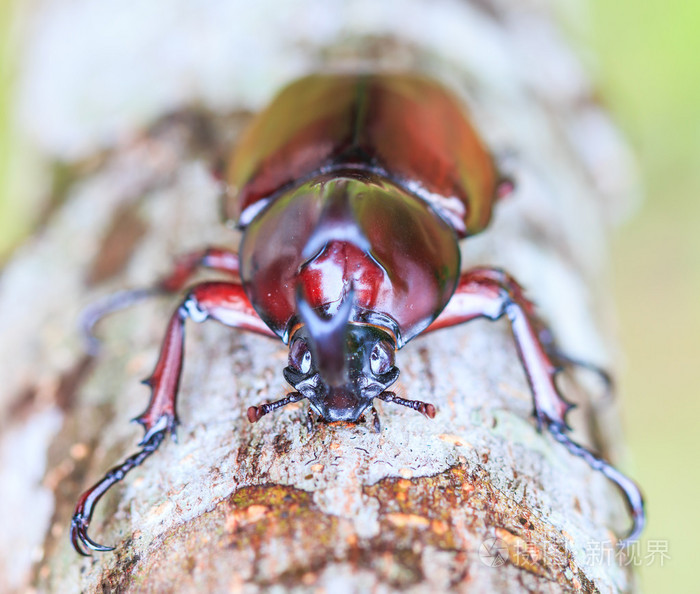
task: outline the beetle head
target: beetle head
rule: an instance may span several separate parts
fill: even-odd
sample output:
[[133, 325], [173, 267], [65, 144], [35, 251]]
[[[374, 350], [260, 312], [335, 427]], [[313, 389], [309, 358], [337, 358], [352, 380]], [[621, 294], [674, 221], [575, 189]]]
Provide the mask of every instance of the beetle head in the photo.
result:
[[309, 401], [312, 408], [326, 421], [356, 421], [371, 404], [374, 399], [396, 381], [400, 371], [395, 365], [395, 340], [389, 333], [376, 326], [349, 322], [353, 306], [353, 292], [349, 291], [336, 314], [330, 317], [322, 317], [307, 302], [299, 292], [297, 296], [297, 307], [304, 324], [299, 328], [290, 341], [289, 363], [283, 372], [286, 380]]
[[286, 380], [300, 393], [309, 400], [312, 408], [326, 421], [356, 421], [371, 404], [374, 399], [396, 381], [400, 371], [394, 364], [394, 343], [389, 334], [373, 326], [348, 324], [342, 353], [344, 364], [340, 373], [336, 375], [334, 368], [324, 368], [324, 354], [310, 333], [308, 326], [304, 326], [296, 332], [290, 345], [289, 363], [283, 372]]
[[[251, 423], [257, 422], [262, 416], [290, 403], [308, 398], [311, 408], [324, 420], [330, 422], [339, 421], [356, 422], [367, 408], [371, 407], [374, 398], [408, 407], [432, 419], [436, 412], [432, 404], [416, 400], [407, 400], [386, 389], [398, 379], [399, 370], [395, 365], [396, 340], [391, 333], [379, 326], [349, 321], [354, 305], [352, 289], [345, 297], [336, 313], [330, 316], [322, 316], [308, 304], [299, 288], [297, 292], [297, 309], [303, 323], [291, 337], [288, 366], [283, 370], [284, 378], [297, 390], [280, 400], [249, 408], [247, 414]], [[379, 432], [379, 421], [375, 411], [374, 427]]]

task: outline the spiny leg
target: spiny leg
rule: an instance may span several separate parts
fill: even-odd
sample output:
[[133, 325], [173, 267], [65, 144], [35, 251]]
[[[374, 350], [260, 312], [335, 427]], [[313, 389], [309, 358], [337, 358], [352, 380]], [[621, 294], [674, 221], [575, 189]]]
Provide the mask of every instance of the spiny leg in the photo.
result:
[[151, 439], [146, 442], [141, 450], [128, 458], [121, 464], [108, 471], [102, 480], [97, 483], [80, 497], [71, 520], [71, 541], [76, 551], [83, 556], [90, 556], [83, 547], [84, 546], [91, 550], [102, 552], [114, 550], [114, 547], [102, 545], [89, 538], [87, 532], [94, 509], [97, 503], [110, 487], [122, 480], [129, 471], [138, 466], [157, 449], [165, 436], [165, 432], [161, 431], [152, 435]]
[[644, 504], [640, 490], [635, 483], [607, 463], [567, 437], [566, 432], [569, 428], [566, 421], [566, 414], [572, 406], [560, 394], [555, 381], [561, 362], [542, 341], [542, 332], [547, 326], [536, 316], [533, 305], [524, 295], [522, 289], [515, 280], [506, 273], [497, 269], [480, 268], [467, 271], [461, 276], [457, 289], [447, 306], [426, 331], [453, 326], [481, 317], [496, 320], [505, 315], [509, 318], [517, 350], [533, 394], [534, 410], [539, 430], [545, 425], [550, 433], [573, 454], [582, 458], [593, 468], [600, 471], [617, 485], [625, 497], [634, 523], [629, 533], [621, 542], [622, 546], [637, 538], [643, 529], [645, 522]]
[[626, 496], [633, 519], [633, 527], [625, 537], [618, 542], [618, 547], [623, 548], [640, 538], [646, 522], [645, 518], [644, 501], [640, 490], [636, 483], [623, 474], [607, 462], [576, 442], [572, 440], [566, 435], [561, 427], [550, 426], [549, 429], [554, 438], [566, 447], [571, 453], [584, 459], [592, 468], [601, 472], [609, 479], [616, 483], [621, 490]]
[[176, 401], [183, 361], [184, 323], [187, 317], [199, 323], [211, 318], [229, 326], [247, 330], [274, 337], [273, 333], [257, 315], [240, 285], [231, 283], [209, 282], [195, 286], [173, 314], [170, 319], [153, 374], [145, 382], [151, 389], [151, 398], [145, 411], [134, 420], [144, 426], [145, 434], [140, 444], [142, 449], [111, 470], [79, 498], [72, 520], [71, 531], [71, 540], [77, 552], [84, 555], [89, 554], [82, 547], [96, 551], [107, 551], [113, 549], [94, 542], [87, 533], [95, 505], [108, 489], [125, 477], [127, 473], [138, 466], [160, 446], [167, 432], [174, 436], [177, 424]]
[[157, 296], [177, 293], [183, 288], [199, 267], [226, 273], [238, 279], [239, 273], [239, 261], [238, 254], [227, 249], [215, 247], [211, 247], [184, 254], [176, 258], [171, 272], [159, 281], [152, 287], [120, 291], [112, 294], [88, 306], [83, 312], [81, 318], [81, 327], [88, 354], [95, 355], [99, 349], [99, 341], [94, 334], [94, 327], [101, 319], [110, 314], [126, 308], [146, 299]]

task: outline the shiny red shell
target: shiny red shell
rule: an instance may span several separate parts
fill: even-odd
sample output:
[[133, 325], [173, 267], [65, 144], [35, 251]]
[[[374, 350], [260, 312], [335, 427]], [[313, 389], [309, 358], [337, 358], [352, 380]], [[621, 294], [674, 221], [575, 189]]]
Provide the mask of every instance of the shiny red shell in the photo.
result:
[[279, 193], [320, 174], [349, 168], [377, 173], [430, 203], [451, 225], [459, 237], [471, 235], [484, 229], [489, 222], [499, 177], [491, 155], [466, 116], [464, 105], [449, 91], [433, 80], [416, 74], [313, 75], [299, 80], [282, 90], [269, 106], [257, 115], [241, 139], [228, 167], [227, 178], [230, 188], [224, 208], [227, 219], [244, 228], [262, 208]]
[[311, 306], [331, 316], [352, 289], [355, 306], [351, 321], [376, 324], [396, 334], [398, 348], [428, 327], [447, 304], [457, 285], [460, 269], [458, 239], [482, 230], [490, 219], [498, 177], [493, 160], [469, 122], [459, 101], [438, 83], [417, 75], [386, 75], [316, 75], [299, 80], [283, 90], [267, 109], [256, 117], [241, 139], [229, 167], [228, 180], [233, 191], [226, 203], [226, 214], [245, 230], [239, 253], [242, 283], [253, 307], [268, 326], [285, 341], [297, 322], [296, 292], [300, 286]]
[[387, 329], [395, 335], [400, 346], [425, 329], [446, 305], [455, 289], [460, 269], [460, 255], [455, 235], [447, 222], [434, 212], [426, 202], [375, 175], [354, 175], [347, 173], [317, 178], [281, 196], [253, 220], [247, 228], [239, 252], [241, 278], [250, 302], [269, 327], [285, 340], [295, 323], [297, 285], [301, 285], [308, 302], [328, 315], [334, 315], [351, 288], [354, 292], [355, 309], [351, 321], [372, 323]]

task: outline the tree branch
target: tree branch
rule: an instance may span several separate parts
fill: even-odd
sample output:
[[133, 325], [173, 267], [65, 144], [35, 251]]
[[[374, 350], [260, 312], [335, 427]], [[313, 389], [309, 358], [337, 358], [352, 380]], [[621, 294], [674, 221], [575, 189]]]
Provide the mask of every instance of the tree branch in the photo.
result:
[[[117, 550], [83, 561], [71, 548], [66, 534], [76, 496], [119, 460], [134, 452], [140, 429], [126, 422], [144, 409], [149, 392], [137, 382], [151, 372], [160, 338], [176, 301], [156, 300], [110, 317], [98, 327], [103, 349], [94, 361], [85, 356], [76, 329], [80, 308], [116, 289], [147, 286], [169, 269], [172, 256], [206, 244], [237, 245], [237, 237], [217, 223], [218, 187], [207, 168], [229, 146], [249, 114], [250, 96], [268, 97], [282, 77], [323, 66], [370, 64], [423, 70], [441, 78], [463, 97], [480, 129], [517, 183], [516, 194], [500, 203], [492, 228], [464, 244], [464, 265], [504, 266], [526, 287], [567, 352], [610, 366], [610, 314], [605, 275], [605, 228], [616, 196], [624, 188], [626, 156], [545, 9], [519, 9], [521, 3], [444, 4], [441, 11], [417, 0], [405, 32], [371, 9], [365, 22], [340, 22], [334, 40], [297, 47], [304, 34], [291, 22], [278, 45], [305, 58], [293, 68], [258, 65], [268, 76], [256, 88], [253, 75], [239, 74], [240, 90], [230, 90], [222, 108], [185, 109], [163, 117], [165, 102], [150, 110], [161, 115], [147, 131], [99, 152], [84, 134], [93, 158], [73, 167], [70, 187], [42, 230], [8, 264], [0, 281], [0, 374], [5, 380], [1, 475], [13, 476], [20, 496], [8, 502], [23, 519], [21, 529], [2, 537], [0, 585], [17, 591], [31, 581], [43, 591], [259, 591], [272, 585], [301, 590], [462, 591], [633, 592], [635, 580], [623, 563], [602, 563], [590, 551], [607, 550], [629, 524], [622, 499], [611, 484], [534, 425], [531, 396], [506, 323], [481, 321], [416, 340], [399, 353], [399, 396], [433, 402], [439, 411], [434, 421], [401, 407], [378, 403], [383, 429], [376, 435], [370, 419], [355, 426], [321, 424], [309, 433], [303, 403], [289, 406], [250, 425], [245, 409], [287, 392], [281, 373], [286, 355], [282, 344], [210, 324], [187, 326], [185, 365], [179, 400], [179, 444], [169, 442], [101, 501], [90, 534]], [[577, 438], [617, 456], [616, 421], [600, 403], [600, 385], [582, 373], [564, 378], [566, 396], [581, 405], [571, 418]], [[441, 25], [434, 32], [416, 33], [409, 23], [430, 17]], [[21, 551], [33, 550], [33, 570]]]

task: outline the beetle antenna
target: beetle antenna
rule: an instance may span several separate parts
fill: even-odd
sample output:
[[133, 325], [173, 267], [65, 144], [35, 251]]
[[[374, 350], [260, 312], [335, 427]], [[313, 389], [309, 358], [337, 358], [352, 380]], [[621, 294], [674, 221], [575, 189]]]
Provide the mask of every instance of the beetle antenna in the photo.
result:
[[405, 399], [398, 396], [393, 391], [384, 391], [375, 397], [383, 401], [390, 403], [395, 403], [410, 408], [419, 412], [431, 419], [435, 418], [436, 409], [433, 404], [422, 401]]
[[250, 406], [247, 411], [247, 416], [250, 423], [255, 423], [263, 416], [288, 404], [297, 402], [305, 398], [305, 396], [298, 392], [293, 392], [284, 398], [276, 401], [257, 406]]

